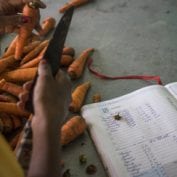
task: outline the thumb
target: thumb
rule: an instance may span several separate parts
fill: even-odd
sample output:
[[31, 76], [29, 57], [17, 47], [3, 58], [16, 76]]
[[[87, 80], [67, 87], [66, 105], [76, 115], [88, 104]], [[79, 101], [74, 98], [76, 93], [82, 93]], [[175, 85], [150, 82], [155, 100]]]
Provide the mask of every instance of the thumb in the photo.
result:
[[38, 72], [39, 78], [40, 76], [47, 77], [52, 77], [53, 78], [51, 69], [49, 65], [46, 60], [41, 60], [38, 67]]

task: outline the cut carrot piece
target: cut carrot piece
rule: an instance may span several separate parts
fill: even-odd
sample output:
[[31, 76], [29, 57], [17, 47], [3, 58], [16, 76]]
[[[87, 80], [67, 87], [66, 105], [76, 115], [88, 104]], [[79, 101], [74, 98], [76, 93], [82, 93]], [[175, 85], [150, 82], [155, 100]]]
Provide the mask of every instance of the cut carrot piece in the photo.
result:
[[11, 71], [1, 74], [0, 78], [4, 78], [6, 80], [10, 82], [14, 82], [16, 83], [20, 82], [24, 82], [28, 81], [33, 80], [37, 72], [37, 67], [33, 67], [35, 68], [30, 68], [18, 69]]
[[7, 92], [17, 97], [19, 96], [19, 94], [23, 92], [23, 87], [13, 83], [8, 82], [4, 79], [1, 79], [0, 82], [0, 90]]
[[69, 143], [75, 139], [80, 135], [83, 134], [87, 127], [85, 120], [80, 116], [75, 116], [70, 119], [62, 126], [61, 131], [61, 136], [60, 141], [62, 145], [65, 145]]
[[80, 56], [79, 57], [75, 59], [71, 65], [69, 67], [67, 71], [69, 75], [71, 78], [72, 79], [76, 79], [80, 77], [81, 77], [82, 74], [87, 60], [92, 53], [93, 53], [94, 49], [93, 48], [89, 48], [85, 50], [80, 54]]
[[42, 23], [42, 29], [39, 33], [39, 35], [44, 36], [48, 34], [51, 30], [55, 28], [56, 21], [53, 17], [49, 17], [45, 19]]
[[36, 48], [28, 53], [22, 60], [20, 64], [22, 65], [23, 64], [29, 61], [34, 58], [47, 46], [48, 46], [49, 40], [44, 40], [46, 41], [41, 42]]
[[12, 114], [17, 116], [21, 116], [24, 117], [22, 116], [26, 117], [29, 116], [29, 113], [25, 111], [24, 111], [18, 107], [16, 103], [10, 103], [4, 102], [0, 102], [0, 112], [6, 112], [4, 113]]
[[90, 82], [86, 82], [82, 84], [81, 84], [74, 89], [74, 91], [73, 91], [71, 96], [72, 98], [71, 104], [69, 105], [69, 109], [71, 112], [75, 112], [75, 113], [80, 111], [81, 106], [82, 106], [86, 96], [87, 92], [91, 85], [91, 83]]

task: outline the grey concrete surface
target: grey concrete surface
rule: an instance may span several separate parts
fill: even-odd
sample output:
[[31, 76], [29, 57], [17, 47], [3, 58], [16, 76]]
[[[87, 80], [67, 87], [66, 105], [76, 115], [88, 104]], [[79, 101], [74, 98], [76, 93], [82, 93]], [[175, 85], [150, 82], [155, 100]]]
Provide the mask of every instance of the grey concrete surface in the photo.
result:
[[[132, 75], [159, 75], [161, 78], [163, 83], [166, 84], [177, 80], [177, 69], [176, 65], [177, 57], [177, 0], [96, 0], [91, 3], [75, 10], [73, 18], [67, 39], [66, 44], [72, 46], [76, 49], [76, 56], [84, 49], [90, 47], [94, 47], [96, 50], [93, 55], [94, 62], [93, 65], [96, 70], [103, 73], [111, 76]], [[107, 176], [95, 147], [87, 132], [84, 135], [62, 150], [65, 165], [64, 169], [70, 169], [71, 175], [73, 177], [83, 177], [90, 176], [85, 173], [85, 167], [89, 164], [95, 164], [97, 167], [97, 173], [92, 177], [103, 177]], [[119, 80], [109, 81], [99, 79], [93, 75], [86, 69], [82, 78], [73, 83], [73, 87], [79, 83], [89, 80], [92, 82], [92, 87], [89, 92], [85, 104], [90, 103], [92, 95], [97, 92], [101, 93], [103, 100], [109, 99], [115, 97], [125, 94], [137, 89], [151, 84], [155, 84], [155, 82], [148, 82], [140, 80]], [[67, 1], [64, 0], [45, 0], [48, 9], [41, 10], [41, 20], [48, 16], [54, 16], [58, 21], [62, 15], [57, 12], [59, 7]], [[87, 165], [83, 166], [79, 164], [78, 158], [80, 154], [85, 154], [88, 159]], [[1, 43], [2, 51], [14, 34], [3, 37]]]

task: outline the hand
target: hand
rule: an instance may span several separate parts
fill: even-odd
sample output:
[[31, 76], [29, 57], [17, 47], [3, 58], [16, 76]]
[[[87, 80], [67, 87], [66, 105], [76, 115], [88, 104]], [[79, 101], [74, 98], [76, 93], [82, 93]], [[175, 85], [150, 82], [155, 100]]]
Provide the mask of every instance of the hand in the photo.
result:
[[0, 34], [6, 33], [10, 33], [15, 31], [20, 25], [26, 22], [28, 22], [28, 18], [26, 17], [21, 16], [23, 15], [19, 15], [16, 13], [21, 13], [24, 5], [29, 2], [34, 1], [38, 3], [39, 4], [39, 8], [46, 8], [46, 5], [42, 2], [39, 0], [0, 0]]
[[[50, 67], [46, 62], [45, 60], [42, 60], [39, 65], [38, 72], [38, 76], [34, 90], [33, 100], [34, 108], [34, 116], [32, 120], [32, 127], [34, 124], [34, 126], [38, 125], [42, 123], [49, 125], [52, 125], [52, 127], [58, 126], [62, 124], [64, 119], [66, 116], [68, 110], [68, 106], [70, 102], [71, 92], [71, 85], [69, 81], [66, 77], [64, 73], [60, 71], [57, 74], [55, 79], [53, 78]], [[24, 92], [20, 97], [21, 101], [19, 104], [22, 108], [25, 102], [28, 98], [27, 96], [27, 92]], [[24, 85], [24, 87], [27, 91], [29, 89], [31, 84], [29, 83]]]

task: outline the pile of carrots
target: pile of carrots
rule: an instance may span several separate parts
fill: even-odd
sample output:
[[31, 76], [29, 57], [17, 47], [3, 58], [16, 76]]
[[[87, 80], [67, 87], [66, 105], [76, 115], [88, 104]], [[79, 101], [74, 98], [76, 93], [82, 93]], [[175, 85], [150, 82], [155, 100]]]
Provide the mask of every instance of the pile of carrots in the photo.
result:
[[[50, 32], [55, 28], [56, 21], [53, 17], [49, 17], [44, 20], [41, 25], [37, 23], [36, 18], [39, 14], [39, 8], [30, 9], [29, 6], [25, 6], [23, 10], [23, 15], [31, 17], [31, 24], [28, 23], [21, 26], [18, 33], [11, 42], [0, 58], [0, 133], [4, 134], [8, 141], [12, 149], [16, 152], [24, 134], [23, 128], [28, 120], [31, 120], [32, 114], [19, 108], [16, 103], [19, 101], [19, 94], [23, 92], [23, 84], [28, 81], [33, 80], [37, 71], [38, 65], [44, 54], [50, 41], [46, 36]], [[71, 95], [72, 100], [68, 108], [69, 116], [59, 131], [60, 135], [60, 142], [63, 146], [67, 145], [85, 132], [87, 125], [84, 119], [80, 114], [80, 110], [83, 105], [88, 92], [91, 87], [91, 81], [82, 81], [81, 79], [83, 75], [87, 61], [94, 51], [93, 47], [85, 49], [76, 57], [74, 48], [70, 46], [64, 46], [62, 56], [60, 61], [60, 65], [65, 73], [71, 78], [71, 82], [75, 85], [75, 80], [77, 84], [79, 82], [73, 89]], [[90, 0], [72, 0], [59, 10], [62, 13], [72, 6], [77, 7], [86, 3]], [[98, 94], [93, 97], [93, 102], [97, 102], [101, 99]], [[33, 29], [38, 25], [37, 34], [33, 33]]]
[[[7, 49], [2, 55], [0, 59], [0, 131], [6, 135], [12, 134], [18, 129], [20, 129], [19, 134], [20, 134], [24, 124], [28, 119], [31, 114], [30, 113], [20, 109], [17, 105], [18, 100], [19, 100], [18, 96], [23, 90], [22, 85], [26, 82], [34, 79], [37, 69], [39, 63], [42, 58], [49, 43], [50, 39], [41, 39], [39, 35], [31, 33], [22, 49], [21, 60], [16, 60], [15, 56], [17, 43], [18, 35], [12, 40]], [[61, 144], [65, 145], [69, 143], [84, 132], [87, 126], [85, 121], [80, 115], [80, 110], [83, 105], [89, 89], [91, 86], [91, 81], [81, 83], [74, 88], [71, 95], [72, 99], [68, 109], [72, 115], [63, 126], [61, 130]], [[82, 51], [81, 54], [75, 57], [75, 48], [68, 46], [64, 46], [62, 56], [60, 64], [64, 71], [68, 74], [71, 79], [73, 83], [82, 77], [84, 72], [85, 67], [87, 60], [94, 50], [93, 48], [89, 48]], [[15, 147], [14, 143], [14, 139], [11, 139], [12, 143], [9, 144], [13, 144], [13, 148]], [[20, 136], [15, 136], [17, 143]]]

